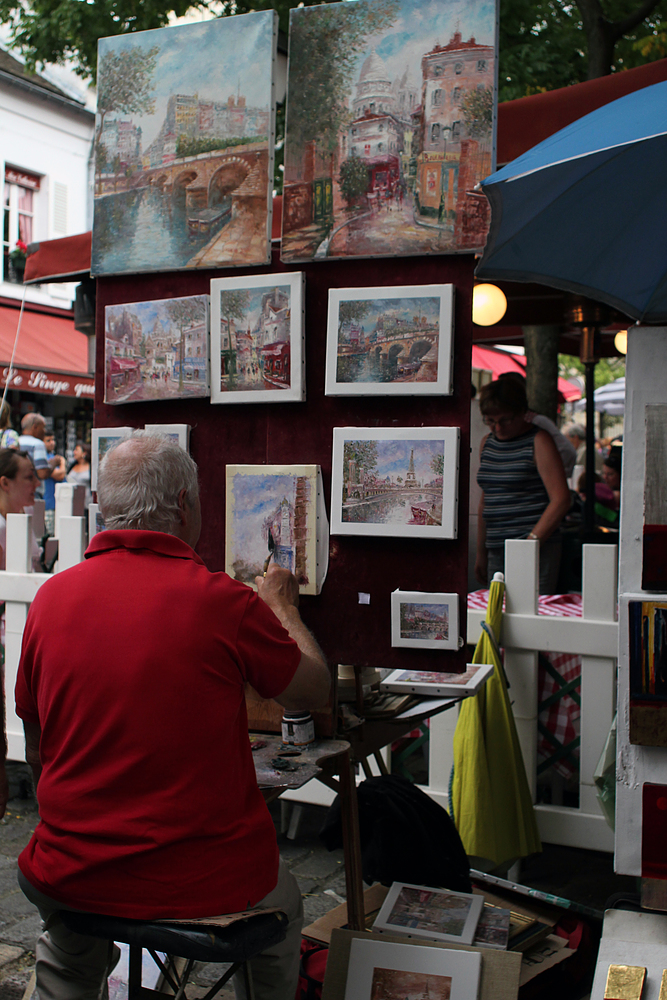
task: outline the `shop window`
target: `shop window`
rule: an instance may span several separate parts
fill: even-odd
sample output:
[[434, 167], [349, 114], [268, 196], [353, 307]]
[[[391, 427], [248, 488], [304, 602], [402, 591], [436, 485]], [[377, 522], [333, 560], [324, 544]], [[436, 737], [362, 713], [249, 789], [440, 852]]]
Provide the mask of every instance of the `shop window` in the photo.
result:
[[437, 76], [441, 76], [443, 73], [443, 66], [441, 65], [436, 65], [434, 69], [434, 75]]
[[486, 72], [488, 64], [487, 60], [483, 59], [477, 61], [477, 72]]
[[33, 231], [35, 196], [40, 187], [40, 177], [6, 166], [3, 199], [3, 277], [5, 281], [22, 282], [22, 269], [17, 265], [21, 262], [12, 262], [9, 255], [16, 247], [18, 241], [28, 244], [34, 240]]
[[451, 134], [454, 141], [458, 141], [460, 138], [460, 121], [453, 122]]
[[436, 106], [443, 104], [443, 89], [436, 89], [432, 92], [431, 99], [431, 105]]
[[440, 125], [436, 123], [431, 126], [431, 142], [435, 142], [439, 141], [440, 137]]
[[452, 103], [457, 104], [461, 101], [461, 87], [455, 87], [452, 92]]
[[457, 75], [461, 75], [463, 71], [463, 63], [461, 62], [457, 62], [454, 67], [456, 76]]
[[378, 151], [381, 152], [382, 152], [384, 147], [382, 142], [379, 142], [378, 145]]

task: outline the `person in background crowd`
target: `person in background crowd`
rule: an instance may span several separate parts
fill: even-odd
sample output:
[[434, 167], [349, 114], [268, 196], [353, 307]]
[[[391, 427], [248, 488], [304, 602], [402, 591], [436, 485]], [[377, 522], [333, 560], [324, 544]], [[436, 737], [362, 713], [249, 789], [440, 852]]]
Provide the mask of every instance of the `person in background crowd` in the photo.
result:
[[11, 405], [5, 401], [0, 410], [0, 448], [7, 448], [17, 450], [19, 449], [19, 436], [15, 430], [11, 426]]
[[485, 584], [492, 579], [495, 572], [504, 571], [504, 546], [507, 539], [534, 539], [540, 543], [540, 593], [549, 594], [555, 591], [560, 563], [561, 540], [553, 537], [570, 506], [571, 500], [562, 463], [552, 437], [526, 420], [527, 401], [524, 387], [515, 380], [500, 379], [483, 387], [480, 394], [480, 410], [491, 432], [482, 441], [477, 481], [482, 491], [479, 510], [477, 552], [475, 572], [480, 583]]
[[53, 537], [55, 525], [55, 488], [56, 482], [62, 482], [66, 475], [66, 465], [64, 457], [55, 454], [55, 435], [51, 432], [45, 432], [44, 443], [49, 464], [55, 459], [58, 464], [53, 466], [51, 476], [44, 481], [45, 523], [45, 533]]
[[[595, 472], [595, 524], [608, 528], [618, 528], [618, 509], [613, 492], [602, 480], [601, 476]], [[584, 518], [586, 491], [586, 475], [584, 471], [579, 477], [577, 485], [577, 496], [579, 501], [577, 513], [582, 520]]]
[[67, 473], [66, 481], [74, 485], [84, 485], [86, 489], [85, 503], [86, 507], [90, 504], [92, 497], [90, 485], [91, 483], [91, 469], [90, 465], [91, 455], [91, 451], [90, 446], [79, 440], [74, 449], [74, 460], [71, 464]]
[[611, 449], [610, 453], [604, 461], [601, 474], [604, 483], [612, 492], [614, 499], [614, 506], [616, 510], [620, 509], [621, 472], [622, 470], [622, 449], [616, 446]]
[[[571, 424], [562, 429], [564, 434], [572, 444], [576, 450], [576, 465], [586, 468], [586, 431], [581, 425]], [[595, 471], [600, 473], [602, 465], [602, 455], [596, 447], [595, 452]]]
[[[555, 444], [562, 461], [566, 478], [570, 479], [576, 463], [577, 455], [576, 449], [567, 437], [560, 431], [555, 423], [544, 415], [528, 410], [525, 415], [525, 420], [550, 434]], [[526, 379], [518, 372], [507, 372], [499, 375], [499, 379], [509, 378], [518, 381], [523, 387], [525, 392]]]
[[25, 451], [32, 462], [39, 481], [37, 487], [36, 495], [41, 499], [43, 495], [43, 488], [40, 481], [52, 478], [54, 469], [61, 467], [59, 462], [55, 458], [48, 461], [44, 444], [44, 439], [46, 431], [45, 417], [32, 411], [24, 416], [21, 423], [22, 433], [19, 438], [19, 447], [21, 451]]

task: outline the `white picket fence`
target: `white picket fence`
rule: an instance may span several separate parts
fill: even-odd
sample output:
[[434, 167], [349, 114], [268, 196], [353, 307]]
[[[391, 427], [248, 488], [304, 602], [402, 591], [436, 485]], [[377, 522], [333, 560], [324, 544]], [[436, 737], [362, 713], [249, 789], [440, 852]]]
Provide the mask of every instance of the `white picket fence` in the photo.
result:
[[[616, 665], [618, 634], [617, 613], [617, 548], [610, 545], [585, 545], [583, 561], [583, 605], [582, 618], [538, 616], [538, 545], [536, 541], [523, 540], [506, 542], [506, 604], [500, 641], [505, 650], [505, 664], [518, 734], [531, 787], [535, 793], [537, 759], [538, 651], [581, 654], [582, 658], [581, 687], [579, 808], [538, 804], [536, 809], [541, 837], [545, 842], [581, 848], [614, 851], [614, 835], [604, 818], [596, 796], [593, 775], [610, 728], [616, 705]], [[448, 806], [448, 787], [453, 757], [452, 742], [458, 714], [452, 710], [431, 719], [429, 750], [429, 785], [423, 789], [444, 806]], [[485, 612], [469, 609], [467, 617], [467, 642], [476, 643], [480, 635]]]
[[[8, 745], [8, 759], [16, 761], [25, 761], [25, 747], [22, 721], [15, 714], [14, 693], [23, 634], [28, 608], [42, 584], [50, 578], [50, 574], [32, 572], [32, 515], [9, 514], [7, 518], [6, 553], [6, 570], [0, 572], [0, 601], [5, 601], [5, 672], [6, 718]], [[56, 485], [55, 535], [59, 542], [59, 557], [55, 567], [56, 573], [82, 561], [85, 548], [86, 517], [72, 515], [77, 495], [84, 488], [62, 483]]]

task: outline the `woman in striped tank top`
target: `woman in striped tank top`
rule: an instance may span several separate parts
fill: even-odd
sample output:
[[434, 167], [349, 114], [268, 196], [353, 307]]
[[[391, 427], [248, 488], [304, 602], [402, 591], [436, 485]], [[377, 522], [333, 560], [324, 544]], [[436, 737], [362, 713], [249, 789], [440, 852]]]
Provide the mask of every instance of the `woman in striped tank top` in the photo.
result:
[[540, 544], [540, 593], [555, 593], [562, 547], [556, 532], [571, 503], [562, 461], [550, 435], [524, 419], [528, 408], [524, 386], [513, 380], [500, 379], [484, 386], [480, 395], [480, 410], [491, 431], [482, 441], [477, 481], [483, 492], [479, 505], [477, 555], [474, 574], [483, 586], [492, 579], [495, 572], [504, 571], [504, 544], [507, 539], [536, 539]]

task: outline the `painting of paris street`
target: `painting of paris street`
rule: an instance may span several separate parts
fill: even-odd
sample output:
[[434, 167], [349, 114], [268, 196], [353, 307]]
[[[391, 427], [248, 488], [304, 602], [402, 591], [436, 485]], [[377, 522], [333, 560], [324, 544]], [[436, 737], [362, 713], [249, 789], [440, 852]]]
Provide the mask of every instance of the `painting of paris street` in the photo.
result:
[[111, 37], [99, 40], [95, 153], [94, 213], [91, 273], [101, 275], [267, 263], [269, 257], [273, 163], [273, 128], [272, 69], [278, 17], [271, 10]]
[[451, 392], [453, 285], [426, 285], [330, 290], [327, 341], [326, 395], [398, 395], [447, 394]]
[[456, 520], [458, 473], [458, 428], [353, 428], [334, 428], [332, 475], [332, 533], [413, 537], [456, 538]]
[[111, 404], [179, 398], [205, 397], [209, 395], [208, 372], [208, 295], [167, 299], [105, 306], [105, 402]]
[[385, 969], [376, 967], [373, 971], [373, 976], [370, 1000], [451, 1000], [452, 976], [442, 976], [389, 969]]
[[[374, 939], [358, 939], [351, 940], [344, 1000], [478, 1000], [482, 958], [480, 952], [430, 947], [413, 942], [402, 944]], [[400, 884], [395, 883], [390, 892]], [[479, 904], [481, 910], [482, 900], [481, 896]]]
[[488, 204], [476, 185], [494, 169], [496, 0], [359, 0], [293, 9], [290, 14], [290, 52], [285, 147], [282, 252], [284, 261], [462, 252], [484, 247], [490, 216]]
[[248, 403], [301, 401], [304, 397], [305, 383], [303, 376], [303, 272], [291, 272], [280, 275], [260, 275], [248, 277], [215, 279], [211, 280], [211, 403]]

